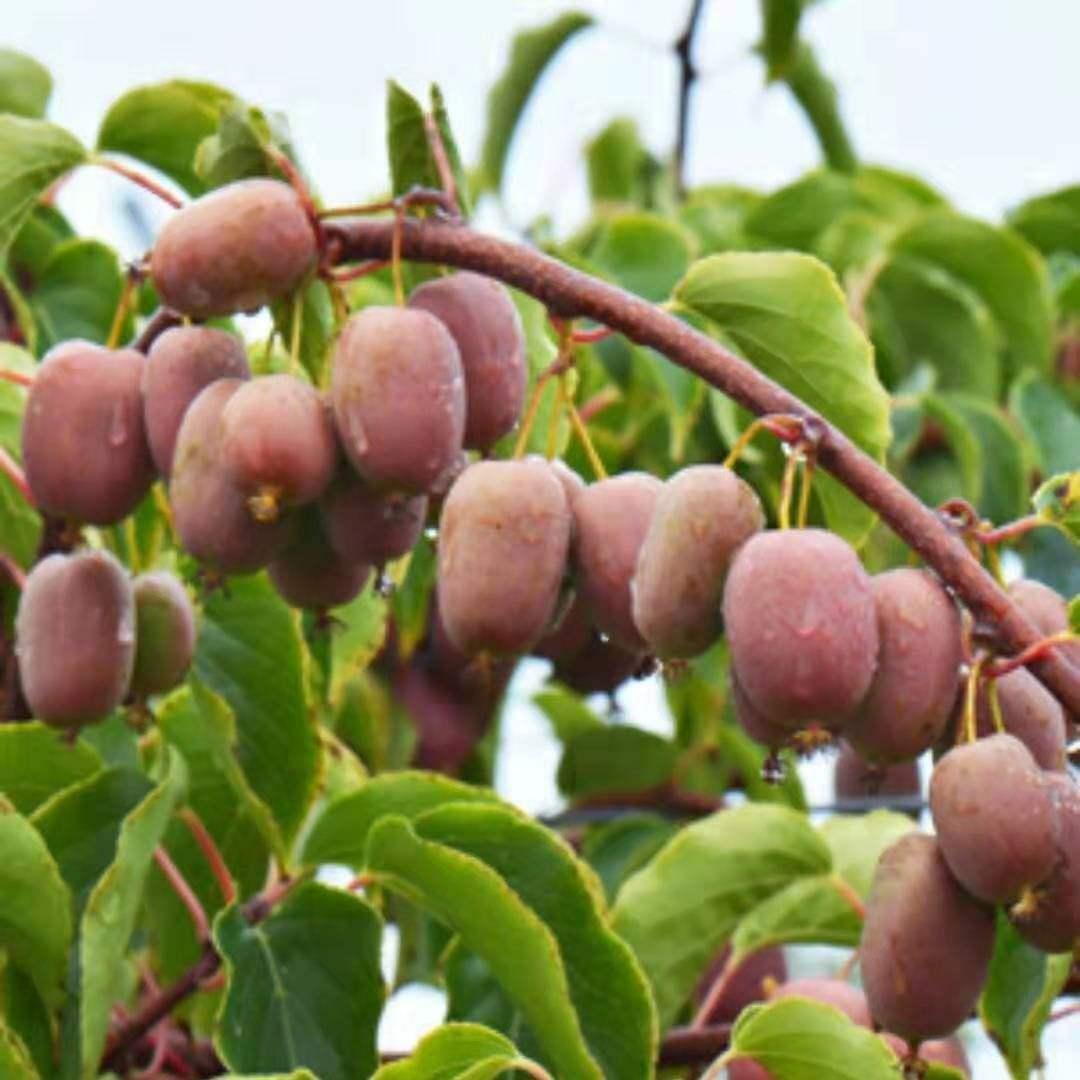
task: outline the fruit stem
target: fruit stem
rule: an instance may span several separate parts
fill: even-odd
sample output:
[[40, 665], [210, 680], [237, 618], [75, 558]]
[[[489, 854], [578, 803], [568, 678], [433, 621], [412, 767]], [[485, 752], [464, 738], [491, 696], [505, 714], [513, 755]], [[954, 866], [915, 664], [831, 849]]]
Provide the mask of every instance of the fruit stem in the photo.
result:
[[226, 905], [232, 904], [236, 898], [236, 891], [232, 876], [218, 846], [197, 812], [192, 807], [183, 807], [177, 814], [192, 834], [214, 876]]
[[569, 331], [568, 324], [560, 320], [552, 320], [559, 335], [559, 343], [556, 358], [538, 377], [527, 405], [523, 421], [514, 448], [512, 456], [516, 460], [523, 456], [529, 436], [534, 425], [545, 386], [552, 378], [560, 375], [572, 365], [572, 355], [568, 349]]
[[996, 679], [1030, 663], [1042, 659], [1058, 646], [1080, 641], [1080, 636], [1070, 631], [1060, 631], [1031, 645], [1015, 656], [1007, 659], [994, 661], [986, 667], [985, 678]]
[[606, 479], [607, 472], [576, 407], [566, 387], [566, 372], [560, 375], [560, 386], [567, 411], [574, 431], [585, 453], [588, 458], [596, 479], [601, 480]]
[[6, 369], [0, 369], [0, 379], [25, 387], [32, 386], [34, 379], [32, 375], [30, 375]]
[[728, 988], [743, 957], [733, 949], [726, 960], [722, 970], [711, 985], [705, 997], [689, 1025], [691, 1030], [699, 1030], [708, 1025], [709, 1018], [716, 1009]]
[[807, 450], [804, 457], [801, 477], [802, 481], [799, 500], [797, 526], [801, 529], [806, 527], [808, 519], [813, 475], [815, 467], [815, 458], [812, 452]]
[[558, 448], [559, 426], [562, 415], [568, 404], [566, 389], [562, 377], [556, 382], [557, 394], [549, 417], [546, 448], [545, 455], [548, 460], [552, 460], [557, 456]]
[[847, 881], [838, 874], [833, 873], [830, 877], [830, 882], [839, 896], [852, 910], [861, 921], [865, 921], [866, 913], [866, 907], [861, 897]]
[[290, 349], [290, 371], [296, 377], [300, 369], [300, 361], [299, 357], [300, 351], [303, 316], [303, 290], [298, 288], [293, 298], [292, 311], [292, 319]]
[[1050, 524], [1042, 515], [1034, 514], [994, 528], [974, 530], [972, 535], [979, 543], [991, 547], [1004, 542], [1012, 541], [1036, 528]]
[[142, 173], [113, 159], [98, 155], [91, 155], [88, 163], [111, 170], [155, 195], [174, 209], [180, 209], [184, 205], [182, 201], [158, 183]]
[[976, 741], [977, 737], [976, 709], [977, 689], [986, 659], [985, 655], [978, 655], [972, 663], [966, 679], [962, 732], [963, 740], [970, 743]]
[[802, 419], [796, 416], [787, 414], [769, 414], [756, 419], [740, 434], [723, 463], [724, 468], [733, 468], [752, 441], [762, 430], [766, 430], [787, 442], [797, 441], [802, 434]]
[[997, 681], [991, 678], [988, 682], [987, 687], [987, 693], [993, 725], [995, 729], [996, 733], [1002, 734], [1006, 733], [999, 697]]
[[21, 467], [4, 447], [0, 445], [0, 473], [5, 474], [25, 500], [29, 506], [37, 508], [35, 502], [26, 479], [24, 471]]
[[579, 409], [579, 414], [583, 422], [587, 423], [601, 414], [605, 410], [619, 401], [621, 397], [620, 392], [612, 385], [600, 391], [582, 405]]
[[126, 275], [105, 344], [107, 349], [116, 349], [119, 344], [125, 320], [127, 316], [133, 293], [140, 275], [129, 271]]
[[795, 481], [800, 456], [796, 451], [792, 450], [788, 452], [782, 477], [778, 511], [779, 529], [784, 530], [790, 529], [790, 507], [794, 491]]
[[179, 869], [163, 847], [159, 846], [155, 849], [153, 858], [171, 887], [189, 914], [199, 942], [206, 943], [210, 937], [209, 923], [203, 906]]
[[391, 265], [391, 260], [367, 260], [354, 267], [343, 270], [332, 271], [328, 275], [330, 281], [340, 284], [346, 283], [380, 271]]

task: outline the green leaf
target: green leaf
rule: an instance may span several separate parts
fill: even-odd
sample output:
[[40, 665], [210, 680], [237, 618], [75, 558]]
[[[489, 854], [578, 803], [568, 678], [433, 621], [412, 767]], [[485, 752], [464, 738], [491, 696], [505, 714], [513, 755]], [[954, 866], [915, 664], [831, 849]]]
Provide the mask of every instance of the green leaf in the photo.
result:
[[383, 919], [364, 899], [313, 882], [300, 885], [265, 921], [252, 926], [235, 906], [220, 914], [214, 925], [214, 940], [228, 971], [228, 986], [214, 1041], [222, 1060], [233, 1070], [255, 1073], [309, 1067], [320, 1080], [346, 1080], [369, 1075], [377, 1068], [376, 1030], [385, 994], [379, 963]]
[[799, 22], [803, 5], [802, 0], [761, 0], [763, 34], [758, 49], [767, 65], [767, 79], [771, 81], [779, 77], [794, 59], [798, 38]]
[[[3, 1022], [0, 1016], [0, 1075], [7, 1080], [38, 1080], [39, 1075], [29, 1051], [20, 1037]], [[4, 54], [0, 53], [0, 62]], [[0, 84], [0, 92], [4, 88]]]
[[981, 493], [976, 506], [982, 515], [997, 523], [1007, 522], [1021, 516], [1026, 508], [1028, 495], [1028, 472], [1025, 450], [1016, 431], [1000, 408], [991, 402], [966, 394], [953, 393], [942, 398], [960, 413], [969, 429], [980, 443], [983, 470]]
[[[1032, 505], [1038, 514], [1058, 527], [1076, 543], [1080, 545], [1080, 470], [1067, 473], [1060, 473], [1045, 480], [1034, 493], [1031, 500]], [[1073, 591], [1069, 588], [1066, 593]]]
[[1019, 422], [1029, 441], [1036, 451], [1039, 471], [1045, 476], [1069, 470], [1076, 465], [1080, 455], [1080, 416], [1054, 384], [1033, 372], [1025, 372], [1013, 383], [1009, 393], [1009, 411]]
[[228, 592], [215, 593], [206, 602], [194, 667], [199, 679], [224, 698], [235, 714], [237, 737], [236, 754], [254, 792], [270, 807], [287, 844], [294, 838], [313, 797], [320, 765], [314, 713], [306, 694], [308, 657], [300, 629], [300, 616], [277, 596], [264, 575], [230, 580]]
[[272, 162], [272, 151], [278, 151], [296, 161], [286, 120], [281, 114], [269, 113], [236, 100], [223, 105], [217, 132], [204, 138], [198, 147], [194, 162], [194, 173], [206, 187], [214, 188], [243, 178], [276, 174]]
[[[100, 241], [75, 237], [58, 245], [45, 264], [29, 303], [39, 327], [39, 347], [43, 350], [68, 339], [79, 338], [103, 344], [107, 339], [124, 286], [124, 273], [116, 252]], [[130, 328], [130, 316], [125, 324]]]
[[611, 931], [600, 886], [586, 866], [575, 858], [568, 846], [554, 834], [507, 806], [456, 804], [435, 809], [415, 819], [414, 830], [425, 841], [435, 841], [483, 861], [501, 877], [555, 935], [569, 986], [570, 996], [587, 1043], [604, 1076], [616, 1080], [636, 1080], [650, 1074], [658, 1039], [655, 1013], [644, 976], [626, 944]]
[[697, 238], [701, 255], [749, 246], [744, 231], [747, 216], [762, 202], [762, 196], [755, 191], [734, 185], [708, 185], [691, 190], [678, 210], [678, 218]]
[[48, 70], [34, 58], [10, 48], [1, 48], [0, 53], [0, 113], [9, 113], [29, 119], [39, 119], [45, 115], [53, 87], [53, 80]]
[[331, 638], [331, 675], [328, 699], [334, 707], [342, 703], [347, 685], [359, 673], [365, 669], [382, 647], [386, 637], [388, 602], [376, 589], [376, 583], [373, 574], [362, 593], [349, 603], [334, 609], [335, 626]]
[[124, 820], [117, 839], [115, 859], [94, 886], [85, 906], [80, 925], [79, 966], [80, 977], [78, 1007], [79, 1016], [81, 1076], [86, 1080], [97, 1076], [108, 1030], [112, 1007], [122, 992], [116, 974], [126, 953], [142, 900], [144, 887], [155, 849], [161, 841], [170, 818], [184, 794], [187, 781], [187, 770], [178, 754], [167, 756], [164, 778]]
[[165, 82], [139, 87], [126, 93], [111, 105], [98, 130], [97, 150], [124, 154], [150, 165], [174, 181], [192, 195], [202, 194], [208, 187], [195, 170], [195, 156], [201, 142], [217, 132], [223, 110], [238, 101], [232, 93], [214, 84], [187, 80], [171, 80]]
[[590, 194], [594, 203], [640, 203], [643, 193], [643, 171], [649, 158], [642, 144], [636, 123], [633, 119], [621, 117], [610, 122], [586, 147], [586, 161]]
[[431, 540], [422, 535], [407, 558], [407, 565], [403, 579], [395, 590], [391, 600], [392, 614], [400, 655], [406, 659], [410, 657], [423, 638], [426, 628], [431, 595], [435, 583], [436, 567], [435, 547]]
[[488, 190], [498, 193], [501, 189], [506, 160], [515, 131], [530, 97], [551, 61], [568, 40], [593, 23], [592, 16], [577, 12], [568, 12], [539, 27], [518, 33], [513, 40], [510, 55], [502, 76], [489, 90], [487, 108], [487, 124], [476, 181], [478, 194]]
[[[287, 857], [283, 841], [267, 806], [253, 793], [235, 755], [236, 733], [234, 716], [224, 700], [190, 676], [189, 685], [174, 692], [156, 708], [155, 724], [167, 742], [182, 754], [189, 770], [188, 805], [198, 816], [218, 846], [241, 897], [249, 896], [265, 882], [269, 854], [275, 852], [280, 861]], [[197, 960], [202, 946], [178, 897], [161, 875], [153, 875], [148, 884], [147, 917], [155, 944], [159, 975], [167, 981], [177, 977]], [[178, 820], [169, 826], [164, 845], [210, 917], [225, 903], [220, 888], [190, 830]]]
[[978, 296], [994, 316], [1005, 343], [1006, 369], [1013, 374], [1026, 367], [1049, 373], [1052, 355], [1052, 314], [1049, 281], [1045, 265], [1037, 252], [1015, 233], [944, 209], [931, 211], [897, 235], [891, 247], [894, 253], [919, 259], [951, 275]]
[[1080, 185], [1074, 185], [1029, 200], [1021, 204], [1008, 215], [1008, 224], [1023, 236], [1026, 240], [1045, 254], [1067, 251], [1080, 255]]
[[476, 858], [431, 841], [422, 840], [403, 817], [384, 817], [370, 832], [367, 862], [383, 884], [417, 903], [458, 932], [464, 945], [482, 957], [522, 1012], [560, 1076], [600, 1080], [602, 1074], [587, 1047], [579, 1021], [570, 999], [570, 988], [555, 936], [535, 913], [496, 872]]
[[779, 189], [756, 205], [745, 219], [745, 228], [748, 234], [768, 246], [810, 251], [822, 233], [840, 214], [855, 206], [855, 193], [850, 177], [821, 169]]
[[387, 147], [391, 170], [392, 191], [394, 195], [402, 195], [414, 187], [440, 188], [438, 173], [429, 148], [423, 109], [419, 101], [393, 80], [389, 80], [387, 87], [386, 120], [387, 126]]
[[661, 785], [672, 777], [677, 758], [677, 750], [670, 741], [650, 732], [628, 725], [600, 727], [580, 733], [567, 743], [558, 768], [557, 780], [560, 791], [571, 798], [582, 798], [602, 794], [636, 792]]
[[[6, 380], [0, 380], [0, 445], [17, 460], [21, 459], [21, 433], [28, 392], [26, 388]], [[36, 369], [36, 363], [32, 355], [24, 348], [7, 342], [0, 342], [0, 365], [6, 370], [33, 377]]]
[[341, 863], [359, 870], [365, 868], [368, 837], [372, 829], [383, 817], [394, 815], [410, 820], [427, 811], [447, 803], [478, 801], [497, 801], [497, 795], [489, 789], [465, 784], [439, 774], [416, 771], [399, 771], [372, 777], [362, 789], [331, 804], [316, 822], [304, 845], [301, 858], [303, 864]]
[[4, 257], [10, 244], [40, 197], [55, 180], [86, 160], [86, 150], [77, 139], [62, 128], [44, 121], [24, 119], [9, 115], [0, 115], [0, 258]]
[[[680, 303], [716, 323], [750, 361], [836, 425], [874, 459], [882, 462], [890, 438], [888, 397], [875, 375], [871, 346], [848, 313], [844, 297], [829, 269], [813, 258], [797, 254], [727, 253], [697, 261], [673, 294]], [[818, 475], [814, 482], [830, 528], [857, 544], [873, 527], [873, 513], [831, 477]]]
[[122, 822], [154, 788], [143, 773], [131, 768], [111, 767], [61, 791], [37, 808], [30, 819], [43, 838], [73, 896], [76, 916], [80, 915], [92, 888], [114, 859]]
[[18, 968], [9, 963], [0, 976], [0, 1012], [9, 1027], [25, 1047], [40, 1076], [50, 1080], [55, 1072], [55, 1042], [51, 1012], [39, 994], [32, 980]]
[[865, 302], [872, 337], [886, 381], [893, 387], [924, 363], [938, 374], [938, 385], [943, 389], [959, 389], [996, 399], [1002, 382], [996, 329], [988, 308], [961, 282], [931, 263], [902, 255], [888, 259], [875, 278]]
[[948, 205], [942, 195], [919, 177], [890, 168], [874, 165], [865, 165], [860, 167], [854, 178], [854, 183], [859, 205], [870, 212], [896, 222], [903, 221], [919, 215], [925, 210]]
[[646, 866], [623, 885], [613, 912], [613, 928], [632, 946], [652, 985], [662, 1028], [671, 1024], [711, 959], [721, 949], [742, 917], [760, 902], [799, 878], [829, 872], [831, 860], [828, 848], [803, 815], [785, 807], [754, 804], [720, 812], [683, 828]]
[[463, 1023], [446, 1023], [422, 1038], [408, 1058], [384, 1065], [376, 1072], [373, 1080], [490, 1080], [511, 1069], [515, 1059], [520, 1057], [514, 1044], [503, 1035], [479, 1024]]
[[583, 839], [581, 853], [600, 879], [609, 902], [614, 901], [624, 881], [641, 868], [671, 839], [679, 826], [655, 814], [627, 814], [627, 815], [589, 829]]
[[942, 432], [949, 452], [957, 464], [962, 486], [945, 497], [953, 497], [960, 493], [974, 504], [978, 503], [982, 495], [984, 480], [982, 443], [966, 420], [964, 415], [947, 397], [934, 393], [925, 393], [921, 399], [921, 408], [926, 417], [938, 425]]
[[325, 386], [328, 379], [330, 352], [335, 332], [334, 314], [328, 287], [322, 280], [315, 280], [300, 290], [298, 298], [288, 297], [275, 301], [271, 307], [275, 327], [285, 348], [290, 350], [294, 337], [294, 319], [299, 306], [300, 324], [298, 347], [298, 359], [316, 387]]
[[440, 135], [454, 182], [460, 211], [465, 218], [469, 217], [472, 209], [468, 182], [455, 137], [454, 137], [442, 92], [437, 84], [432, 84], [429, 91], [430, 99], [430, 114], [434, 119]]
[[604, 723], [578, 694], [556, 683], [547, 686], [533, 695], [532, 701], [550, 720], [554, 734], [560, 742], [567, 744], [586, 732], [605, 729]]
[[825, 874], [798, 879], [764, 900], [741, 919], [731, 938], [731, 965], [736, 966], [742, 959], [759, 950], [771, 946], [798, 943], [807, 943], [854, 947], [858, 945], [863, 922], [837, 888], [835, 875]]
[[787, 998], [765, 1005], [753, 1005], [741, 1013], [732, 1032], [731, 1045], [723, 1060], [751, 1059], [779, 1080], [896, 1080], [895, 1057], [884, 1041], [870, 1030], [857, 1025], [836, 1008], [803, 998]]
[[71, 895], [45, 842], [29, 821], [18, 813], [10, 802], [0, 798], [0, 894], [0, 951], [6, 952], [10, 961], [32, 979], [43, 1000], [55, 1006], [61, 998], [67, 964], [67, 952], [72, 936]]
[[687, 271], [694, 253], [693, 236], [684, 228], [671, 220], [645, 212], [633, 212], [612, 217], [602, 225], [595, 243], [589, 251], [589, 257], [598, 268], [608, 273], [623, 287], [650, 301], [663, 301]]
[[0, 725], [0, 791], [19, 813], [28, 815], [57, 793], [93, 775], [103, 766], [99, 755], [83, 741], [69, 742], [60, 732], [39, 722]]
[[1071, 966], [1071, 958], [1069, 954], [1048, 955], [1023, 941], [1004, 914], [999, 911], [994, 951], [978, 1009], [983, 1024], [1005, 1059], [1011, 1074], [1017, 1080], [1026, 1080], [1042, 1062], [1040, 1048], [1041, 1036], [1053, 1002], [1066, 982]]
[[883, 809], [878, 809], [861, 815], [835, 815], [822, 824], [819, 831], [831, 850], [834, 872], [847, 882], [861, 898], [867, 899], [872, 879], [881, 853], [895, 841], [917, 826], [907, 815]]

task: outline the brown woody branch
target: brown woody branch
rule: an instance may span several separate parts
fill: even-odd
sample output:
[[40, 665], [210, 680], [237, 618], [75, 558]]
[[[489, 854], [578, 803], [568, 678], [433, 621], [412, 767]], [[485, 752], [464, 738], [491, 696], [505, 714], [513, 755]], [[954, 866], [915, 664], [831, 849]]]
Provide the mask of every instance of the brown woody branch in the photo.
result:
[[[585, 317], [612, 328], [639, 345], [650, 346], [720, 390], [757, 415], [782, 413], [798, 415], [821, 431], [816, 460], [880, 517], [931, 566], [967, 607], [980, 625], [990, 628], [997, 648], [1006, 655], [1016, 654], [1035, 644], [1042, 636], [944, 522], [902, 484], [798, 398], [716, 342], [651, 303], [572, 268], [532, 248], [483, 234], [463, 225], [434, 220], [404, 220], [401, 232], [401, 254], [409, 260], [449, 265], [486, 274], [527, 293], [544, 303], [553, 315], [566, 319]], [[327, 224], [328, 239], [341, 260], [384, 259], [391, 253], [393, 222], [382, 220], [356, 220]], [[1074, 716], [1080, 716], [1080, 670], [1056, 654], [1032, 662], [1031, 670], [1063, 703]]]

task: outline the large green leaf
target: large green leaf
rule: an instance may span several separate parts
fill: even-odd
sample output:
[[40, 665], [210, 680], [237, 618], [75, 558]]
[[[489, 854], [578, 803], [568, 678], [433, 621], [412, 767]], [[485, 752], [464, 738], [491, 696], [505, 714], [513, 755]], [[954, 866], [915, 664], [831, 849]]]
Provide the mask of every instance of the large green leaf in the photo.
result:
[[510, 55], [503, 74], [488, 92], [487, 124], [476, 181], [478, 191], [500, 191], [507, 157], [515, 131], [529, 99], [545, 70], [558, 52], [569, 39], [593, 23], [592, 16], [577, 12], [568, 12], [541, 26], [517, 34], [513, 41]]
[[648, 731], [628, 725], [598, 727], [580, 733], [567, 743], [558, 769], [557, 780], [560, 791], [572, 798], [583, 798], [600, 794], [636, 792], [662, 784], [671, 778], [677, 759], [677, 750], [672, 742]]
[[777, 1080], [897, 1080], [896, 1059], [884, 1041], [867, 1028], [857, 1025], [836, 1008], [803, 998], [787, 998], [765, 1005], [753, 1005], [741, 1013], [732, 1032], [731, 1045], [721, 1060], [749, 1059], [758, 1063]]
[[1042, 1062], [1040, 1050], [1041, 1036], [1053, 1003], [1068, 977], [1072, 958], [1067, 954], [1050, 956], [1023, 941], [1004, 914], [999, 911], [993, 957], [979, 1004], [979, 1014], [987, 1031], [1000, 1050], [1015, 1080], [1026, 1080]]
[[878, 355], [878, 365], [889, 385], [894, 386], [923, 363], [936, 371], [941, 389], [961, 389], [995, 399], [1000, 389], [1001, 376], [996, 329], [988, 308], [961, 282], [935, 265], [911, 257], [899, 256], [888, 259], [875, 277], [865, 301], [872, 336]]
[[636, 1080], [649, 1074], [657, 1047], [656, 1017], [646, 981], [628, 946], [609, 929], [604, 896], [592, 873], [557, 836], [507, 806], [456, 804], [435, 809], [417, 818], [413, 826], [422, 840], [435, 841], [479, 859], [496, 871], [555, 935], [583, 1035], [604, 1076], [616, 1080]]
[[602, 1074], [588, 1047], [570, 997], [570, 987], [555, 935], [499, 874], [477, 858], [418, 836], [406, 819], [392, 815], [381, 820], [369, 833], [368, 863], [382, 883], [418, 903], [457, 932], [465, 946], [483, 958], [524, 1015], [558, 1074], [572, 1080], [600, 1080]]
[[678, 827], [676, 823], [652, 813], [626, 814], [615, 820], [595, 826], [586, 833], [582, 842], [581, 853], [600, 879], [609, 902], [613, 902], [624, 881], [646, 864], [673, 836]]
[[1046, 254], [1062, 251], [1069, 251], [1080, 256], [1080, 185], [1074, 185], [1025, 201], [1008, 215], [1008, 224], [1023, 235], [1027, 241]]
[[423, 108], [417, 99], [392, 79], [387, 84], [386, 116], [388, 157], [390, 161], [392, 193], [400, 196], [416, 186], [432, 188], [440, 187], [438, 173], [430, 152], [425, 125]]
[[479, 1024], [463, 1023], [446, 1023], [422, 1038], [408, 1058], [381, 1066], [373, 1080], [490, 1080], [512, 1070], [520, 1055], [512, 1042], [501, 1034]]
[[39, 119], [44, 116], [52, 93], [53, 81], [49, 71], [33, 57], [10, 48], [0, 48], [0, 113], [9, 113], [26, 118]]
[[850, 885], [859, 896], [865, 900], [869, 894], [871, 882], [879, 859], [884, 850], [901, 837], [916, 827], [914, 822], [906, 815], [883, 809], [877, 809], [868, 813], [856, 815], [835, 815], [822, 824], [820, 832], [830, 849], [835, 873]]
[[1052, 354], [1052, 310], [1047, 270], [1038, 253], [1016, 234], [942, 208], [926, 214], [896, 236], [890, 249], [896, 254], [913, 257], [940, 268], [973, 291], [993, 314], [1005, 342], [1006, 367], [1011, 374], [1027, 367], [1049, 372]]
[[294, 321], [299, 311], [299, 334], [297, 359], [317, 387], [325, 387], [328, 376], [331, 346], [335, 331], [334, 315], [329, 289], [323, 280], [313, 280], [299, 292], [298, 298], [288, 297], [274, 301], [271, 306], [275, 326], [286, 349], [291, 349], [294, 338]]
[[208, 187], [195, 171], [194, 162], [199, 144], [217, 131], [223, 109], [237, 101], [232, 93], [214, 84], [185, 80], [172, 80], [136, 88], [126, 93], [111, 105], [100, 126], [97, 138], [97, 150], [122, 153], [153, 166], [193, 195], [201, 194]]
[[202, 140], [197, 149], [193, 167], [198, 180], [209, 187], [216, 187], [247, 177], [275, 174], [272, 158], [273, 152], [281, 152], [296, 162], [286, 119], [281, 114], [268, 113], [237, 100], [224, 103], [216, 132]]
[[216, 593], [206, 603], [195, 661], [195, 671], [204, 683], [223, 697], [235, 713], [238, 758], [254, 792], [270, 807], [287, 843], [294, 837], [313, 798], [321, 762], [313, 709], [307, 695], [307, 667], [309, 660], [300, 629], [300, 616], [279, 598], [262, 575], [231, 580], [228, 591]]
[[73, 895], [76, 915], [80, 915], [92, 888], [114, 859], [120, 831], [124, 820], [155, 788], [142, 772], [126, 767], [109, 767], [74, 785], [66, 787], [36, 809], [31, 818], [47, 845]]
[[373, 777], [357, 792], [331, 803], [315, 824], [304, 845], [301, 859], [305, 864], [338, 863], [361, 869], [366, 865], [366, 850], [369, 833], [380, 819], [389, 815], [398, 815], [410, 820], [443, 804], [472, 801], [495, 801], [498, 797], [490, 789], [468, 785], [438, 774], [415, 771], [399, 771]]
[[757, 904], [799, 878], [829, 872], [831, 865], [830, 851], [803, 815], [785, 807], [754, 804], [720, 812], [684, 828], [640, 871], [623, 885], [613, 911], [613, 928], [630, 943], [651, 982], [663, 1028], [670, 1024], [711, 960], [728, 939], [738, 922]]
[[1038, 469], [1044, 475], [1050, 475], [1075, 468], [1080, 459], [1080, 415], [1058, 388], [1047, 379], [1032, 372], [1025, 372], [1013, 383], [1009, 393], [1009, 408], [1012, 415], [1017, 419], [1038, 456]]
[[124, 820], [118, 833], [115, 858], [94, 886], [87, 901], [80, 924], [78, 969], [80, 974], [78, 998], [81, 1076], [86, 1080], [97, 1076], [113, 1006], [122, 992], [117, 974], [135, 926], [154, 852], [163, 837], [169, 821], [186, 788], [187, 772], [180, 755], [168, 754], [163, 779]]
[[[726, 253], [699, 260], [675, 289], [676, 301], [715, 323], [750, 361], [822, 414], [876, 460], [882, 461], [890, 438], [888, 398], [875, 373], [871, 346], [849, 315], [844, 297], [829, 269], [812, 257], [791, 253]], [[873, 525], [873, 514], [854, 496], [829, 476], [819, 476], [814, 482], [830, 528], [857, 544]]]
[[61, 997], [67, 963], [67, 950], [73, 933], [70, 892], [45, 842], [29, 821], [18, 813], [11, 803], [0, 796], [0, 909], [0, 951], [6, 952], [10, 961], [28, 975], [45, 1001], [55, 1005]]
[[55, 1073], [55, 1042], [52, 1013], [39, 994], [31, 978], [20, 969], [9, 963], [0, 976], [0, 1011], [7, 1025], [23, 1044], [41, 1077], [49, 1080]]
[[386, 636], [389, 603], [376, 586], [374, 574], [364, 589], [354, 600], [334, 610], [335, 625], [332, 631], [330, 646], [331, 668], [328, 695], [331, 705], [338, 706], [342, 702], [347, 686], [355, 676], [364, 670], [383, 646]]
[[637, 204], [642, 201], [644, 172], [649, 157], [641, 141], [636, 122], [631, 118], [619, 117], [612, 121], [590, 141], [586, 149], [586, 160], [590, 195], [594, 202], [633, 203]]
[[13, 240], [8, 253], [8, 267], [12, 277], [24, 290], [32, 291], [49, 257], [57, 246], [75, 235], [65, 216], [53, 205], [38, 203], [27, 218]]
[[86, 150], [76, 138], [62, 128], [44, 121], [25, 119], [10, 115], [0, 115], [0, 259], [4, 256], [10, 244], [40, 197], [55, 180], [86, 160]]
[[745, 219], [745, 229], [754, 240], [767, 246], [809, 251], [827, 226], [842, 213], [855, 205], [855, 193], [850, 177], [828, 170], [821, 170], [809, 174], [779, 189], [757, 204]]
[[[156, 725], [166, 741], [183, 755], [189, 771], [188, 804], [215, 840], [242, 898], [250, 895], [265, 882], [269, 853], [285, 858], [285, 847], [268, 808], [252, 791], [235, 755], [235, 719], [226, 702], [192, 677], [189, 685], [168, 696], [156, 709]], [[197, 960], [202, 946], [179, 899], [162, 875], [154, 874], [148, 884], [147, 916], [154, 941], [159, 975], [168, 981], [174, 978]], [[189, 828], [178, 820], [170, 825], [163, 844], [206, 910], [211, 916], [225, 904], [221, 890]]]
[[430, 114], [434, 120], [440, 136], [450, 170], [454, 180], [459, 208], [463, 216], [468, 218], [471, 212], [471, 201], [469, 188], [459, 149], [450, 124], [449, 116], [441, 89], [437, 84], [432, 84], [429, 91], [430, 99]]
[[39, 1074], [28, 1049], [18, 1034], [9, 1028], [0, 1016], [0, 1075], [7, 1080], [38, 1080]]
[[233, 1070], [260, 1073], [307, 1067], [321, 1080], [347, 1080], [370, 1075], [377, 1067], [376, 1030], [385, 994], [379, 963], [383, 920], [363, 898], [314, 883], [301, 884], [265, 921], [251, 926], [236, 906], [224, 911], [214, 923], [214, 940], [228, 971], [228, 984], [214, 1043], [224, 1062]]
[[0, 791], [21, 814], [30, 814], [40, 805], [60, 791], [93, 775], [103, 766], [99, 755], [83, 741], [70, 742], [56, 730], [38, 722], [0, 726]]
[[658, 301], [665, 299], [688, 268], [693, 257], [695, 247], [693, 235], [681, 225], [659, 216], [641, 211], [617, 215], [604, 222], [588, 255], [595, 266], [609, 274], [623, 287], [649, 300]]
[[124, 286], [124, 273], [117, 254], [101, 241], [74, 237], [57, 246], [45, 264], [30, 301], [39, 329], [39, 348], [45, 350], [60, 342], [76, 338], [102, 343], [107, 340]]
[[734, 185], [707, 185], [690, 191], [678, 211], [678, 219], [697, 236], [701, 254], [709, 254], [725, 250], [747, 247], [744, 227], [747, 217], [762, 200], [762, 196], [755, 191]]
[[547, 685], [533, 696], [532, 701], [547, 717], [551, 723], [553, 733], [560, 742], [567, 744], [586, 732], [606, 729], [604, 722], [588, 705], [582, 697], [571, 690], [557, 683]]

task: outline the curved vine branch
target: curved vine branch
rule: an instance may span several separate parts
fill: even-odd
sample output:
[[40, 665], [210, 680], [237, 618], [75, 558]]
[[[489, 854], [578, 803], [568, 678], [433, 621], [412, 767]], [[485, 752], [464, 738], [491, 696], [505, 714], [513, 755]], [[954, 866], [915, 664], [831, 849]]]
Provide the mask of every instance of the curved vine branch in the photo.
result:
[[[944, 522], [902, 484], [798, 398], [722, 346], [651, 303], [572, 268], [536, 250], [479, 232], [461, 224], [432, 219], [410, 220], [401, 222], [401, 256], [410, 260], [440, 264], [476, 271], [505, 282], [543, 302], [552, 314], [565, 319], [585, 317], [614, 329], [639, 345], [650, 346], [720, 390], [757, 415], [785, 412], [803, 417], [822, 431], [816, 460], [886, 522], [919, 555], [961, 599], [981, 627], [987, 628], [1000, 651], [1014, 655], [1035, 644], [1042, 636]], [[331, 258], [348, 261], [390, 258], [395, 223], [381, 219], [326, 223]], [[1080, 716], [1080, 669], [1053, 653], [1031, 664], [1031, 670], [1075, 716]]]

